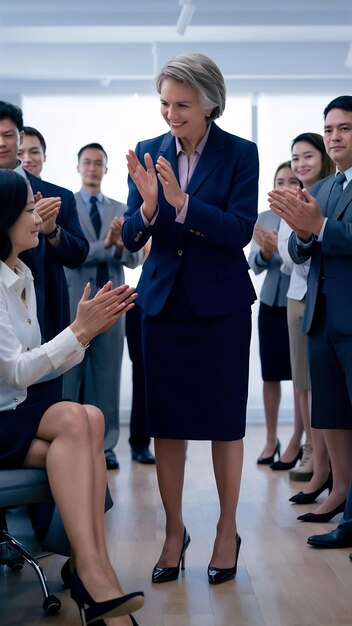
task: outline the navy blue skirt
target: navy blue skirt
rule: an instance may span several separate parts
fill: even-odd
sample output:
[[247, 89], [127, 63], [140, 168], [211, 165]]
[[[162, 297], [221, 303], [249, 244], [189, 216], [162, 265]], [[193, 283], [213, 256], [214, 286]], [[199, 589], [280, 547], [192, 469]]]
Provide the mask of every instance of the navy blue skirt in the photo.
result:
[[247, 307], [231, 315], [206, 318], [197, 316], [191, 309], [180, 278], [176, 283], [168, 302], [160, 314], [156, 316], [143, 315], [142, 320], [143, 349], [145, 365], [148, 425], [148, 435], [157, 438], [200, 440], [235, 440], [243, 438], [245, 434], [246, 412], [248, 390], [249, 354], [251, 331], [251, 308]]
[[289, 338], [287, 320], [287, 307], [272, 307], [260, 302], [258, 318], [259, 343], [262, 377], [263, 381], [271, 381], [292, 380], [290, 357]]
[[39, 424], [44, 413], [50, 406], [62, 399], [62, 376], [46, 382], [35, 384], [29, 387], [26, 399], [23, 403], [19, 404], [15, 410], [6, 410], [0, 412], [0, 467], [5, 468], [18, 468], [22, 467], [29, 448], [37, 432]]

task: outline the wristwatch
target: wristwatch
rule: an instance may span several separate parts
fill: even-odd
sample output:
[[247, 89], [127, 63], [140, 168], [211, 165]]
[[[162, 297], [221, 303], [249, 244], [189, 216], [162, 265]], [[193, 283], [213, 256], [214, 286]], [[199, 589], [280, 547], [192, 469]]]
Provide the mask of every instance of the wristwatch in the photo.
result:
[[52, 239], [58, 236], [58, 235], [60, 231], [60, 226], [56, 225], [54, 229], [51, 233], [50, 233], [45, 236], [49, 239]]

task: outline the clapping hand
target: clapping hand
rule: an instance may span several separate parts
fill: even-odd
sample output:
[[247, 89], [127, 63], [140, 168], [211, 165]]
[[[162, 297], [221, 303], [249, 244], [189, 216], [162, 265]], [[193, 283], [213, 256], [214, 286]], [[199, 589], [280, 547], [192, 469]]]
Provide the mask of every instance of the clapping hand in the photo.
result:
[[134, 306], [134, 301], [137, 297], [135, 289], [123, 284], [113, 289], [111, 280], [97, 292], [94, 298], [89, 299], [91, 288], [89, 282], [85, 287], [81, 299], [78, 303], [76, 317], [70, 326], [80, 343], [84, 345], [88, 344], [94, 337], [110, 328], [122, 315]]
[[61, 198], [57, 197], [43, 198], [41, 193], [37, 192], [34, 196], [35, 202], [35, 209], [38, 214], [42, 219], [42, 223], [40, 226], [40, 232], [45, 235], [50, 234], [55, 229], [56, 223], [56, 219], [61, 207]]
[[269, 192], [269, 202], [270, 208], [286, 222], [299, 238], [305, 241], [309, 240], [312, 233], [318, 236], [324, 222], [324, 218], [321, 213], [317, 201], [304, 189], [299, 189], [295, 192], [288, 189], [277, 189]]
[[253, 237], [260, 247], [262, 256], [265, 260], [269, 260], [273, 255], [278, 252], [278, 231], [274, 229], [271, 231], [269, 231], [260, 224], [257, 224], [254, 226]]

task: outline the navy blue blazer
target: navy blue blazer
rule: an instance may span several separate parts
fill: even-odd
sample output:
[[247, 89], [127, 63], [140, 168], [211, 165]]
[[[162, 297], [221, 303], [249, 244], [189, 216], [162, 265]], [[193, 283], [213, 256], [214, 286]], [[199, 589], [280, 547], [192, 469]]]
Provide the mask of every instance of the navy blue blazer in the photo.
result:
[[[324, 265], [324, 289], [326, 296], [329, 316], [336, 330], [341, 333], [352, 334], [352, 188], [351, 180], [344, 190], [335, 209], [333, 216], [326, 223], [322, 242], [317, 242], [314, 238], [308, 248], [300, 245], [294, 233], [292, 233], [289, 242], [289, 253], [295, 263], [302, 263], [308, 258], [312, 257], [307, 286], [307, 292], [302, 329], [308, 333], [312, 324], [318, 290], [322, 261]], [[336, 177], [332, 175], [318, 182], [312, 187], [311, 194], [316, 198], [322, 214], [326, 215], [327, 202]]]
[[57, 247], [52, 246], [43, 235], [40, 235], [38, 247], [27, 252], [23, 257], [33, 273], [37, 300], [37, 314], [43, 337], [45, 341], [49, 340], [70, 324], [69, 299], [68, 289], [63, 267], [76, 268], [85, 260], [89, 250], [89, 245], [82, 231], [77, 214], [75, 199], [72, 192], [64, 188], [45, 181], [25, 171], [34, 194], [40, 190], [43, 197], [60, 197], [62, 202], [56, 222], [61, 227], [60, 241]]
[[[165, 304], [181, 266], [184, 283], [191, 306], [195, 313], [204, 317], [230, 314], [253, 303], [256, 296], [248, 272], [248, 264], [242, 249], [250, 242], [257, 215], [258, 175], [259, 168], [257, 148], [254, 143], [227, 133], [213, 123], [207, 142], [188, 186], [189, 202], [185, 224], [176, 223], [176, 209], [168, 203], [159, 184], [159, 213], [153, 226], [145, 227], [139, 210], [143, 201], [133, 181], [129, 178], [129, 193], [122, 235], [125, 246], [132, 251], [140, 250], [152, 236], [151, 250], [144, 264], [138, 287], [138, 303], [148, 315], [157, 315]], [[175, 138], [170, 133], [139, 143], [136, 148], [137, 157], [144, 165], [144, 154], [149, 151], [154, 163], [161, 154], [171, 163], [174, 173], [179, 181]]]

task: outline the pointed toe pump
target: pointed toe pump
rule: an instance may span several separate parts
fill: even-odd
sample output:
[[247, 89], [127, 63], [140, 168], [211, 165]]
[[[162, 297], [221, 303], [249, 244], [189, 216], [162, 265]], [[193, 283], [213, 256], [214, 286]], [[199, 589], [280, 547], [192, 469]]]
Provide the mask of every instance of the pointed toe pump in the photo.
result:
[[209, 565], [207, 572], [208, 576], [208, 580], [210, 584], [218, 584], [226, 582], [234, 579], [236, 575], [237, 571], [237, 565], [241, 541], [240, 535], [236, 534], [236, 556], [235, 565], [230, 568], [217, 568]]
[[270, 465], [270, 468], [275, 471], [288, 470], [293, 468], [299, 460], [301, 460], [303, 453], [303, 448], [301, 447], [296, 457], [290, 462], [284, 462], [280, 460], [279, 460], [275, 462]]
[[87, 624], [93, 623], [106, 617], [116, 617], [129, 614], [137, 610], [143, 606], [144, 602], [144, 593], [140, 591], [124, 595], [120, 597], [105, 601], [96, 602], [90, 595], [75, 571], [71, 579], [71, 597], [76, 603], [79, 608], [82, 626], [87, 626]]
[[172, 581], [177, 579], [179, 575], [180, 565], [182, 570], [186, 569], [185, 568], [185, 553], [189, 545], [191, 540], [189, 535], [186, 529], [184, 529], [183, 543], [179, 559], [177, 566], [173, 567], [160, 567], [156, 565], [153, 570], [152, 577], [152, 583], [160, 583]]
[[258, 465], [271, 465], [275, 460], [276, 455], [278, 455], [279, 460], [280, 458], [281, 448], [281, 444], [278, 438], [276, 444], [276, 445], [272, 455], [270, 456], [264, 457], [262, 456], [258, 457], [257, 462]]
[[314, 502], [318, 496], [322, 493], [327, 489], [330, 495], [332, 488], [332, 474], [331, 472], [326, 482], [319, 488], [313, 492], [309, 493], [300, 492], [289, 498], [289, 501], [296, 504], [310, 504]]
[[305, 522], [318, 523], [322, 523], [330, 521], [334, 517], [338, 514], [344, 512], [346, 501], [344, 501], [333, 510], [323, 514], [307, 513], [297, 517], [297, 520]]

